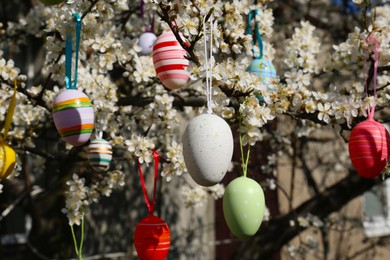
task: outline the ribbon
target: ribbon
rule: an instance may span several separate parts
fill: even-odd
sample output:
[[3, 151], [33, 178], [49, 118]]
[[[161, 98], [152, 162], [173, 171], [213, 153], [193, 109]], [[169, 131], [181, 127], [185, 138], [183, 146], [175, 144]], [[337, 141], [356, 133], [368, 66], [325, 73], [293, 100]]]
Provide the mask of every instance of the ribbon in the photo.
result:
[[5, 120], [4, 127], [4, 131], [3, 136], [0, 136], [0, 141], [2, 144], [5, 140], [7, 136], [12, 122], [12, 118], [14, 113], [14, 111], [16, 104], [17, 83], [17, 82], [15, 79], [14, 84], [14, 91], [10, 102]]
[[72, 35], [69, 31], [66, 36], [66, 48], [65, 50], [66, 56], [65, 63], [66, 61], [65, 68], [65, 74], [66, 74], [65, 78], [66, 88], [69, 89], [76, 89], [78, 74], [78, 68], [79, 52], [80, 46], [81, 24], [81, 18], [79, 14], [75, 13], [74, 12], [73, 16], [76, 22], [76, 38], [75, 51], [76, 55], [75, 60], [76, 58], [75, 65], [75, 72], [73, 86], [72, 83], [72, 66], [73, 44]]
[[210, 32], [209, 49], [209, 53], [208, 55], [207, 37], [206, 20], [207, 16], [205, 16], [203, 20], [204, 38], [204, 44], [205, 62], [205, 66], [204, 64], [206, 75], [206, 87], [207, 109], [207, 113], [211, 114], [212, 112], [212, 74], [213, 62], [212, 58], [213, 54], [213, 15], [211, 15], [210, 18]]
[[[258, 9], [257, 9], [250, 11], [248, 18], [246, 33], [252, 35], [252, 51], [254, 58], [258, 59], [262, 59], [263, 57], [263, 44], [262, 39], [257, 22], [256, 21], [256, 15], [260, 14], [259, 13]], [[254, 47], [256, 43], [256, 39], [259, 46], [260, 53], [261, 54], [256, 56], [255, 53]], [[253, 36], [250, 23], [253, 18], [255, 25], [255, 29], [254, 33], [255, 37], [253, 37]]]
[[150, 215], [153, 215], [153, 213], [156, 201], [156, 192], [158, 173], [159, 161], [159, 157], [158, 153], [154, 150], [152, 150], [154, 158], [154, 183], [153, 194], [153, 198], [152, 203], [150, 200], [147, 194], [145, 182], [140, 162], [138, 160], [138, 168], [139, 170], [141, 183], [145, 201]]
[[[372, 106], [371, 111], [369, 107], [368, 112], [368, 117], [369, 119], [373, 119], [375, 112], [376, 101], [377, 95], [376, 91], [377, 87], [377, 73], [379, 58], [379, 42], [377, 38], [372, 34], [370, 34], [365, 40], [368, 45], [374, 43], [374, 67], [373, 76], [374, 96], [374, 103]], [[366, 80], [366, 94], [368, 91], [368, 84]]]
[[140, 3], [140, 10], [141, 18], [143, 22], [145, 29], [146, 27], [145, 31], [147, 32], [151, 32], [154, 33], [154, 15], [151, 15], [150, 18], [150, 23], [151, 23], [149, 28], [147, 28], [144, 17], [144, 8], [145, 4], [143, 0], [141, 0]]

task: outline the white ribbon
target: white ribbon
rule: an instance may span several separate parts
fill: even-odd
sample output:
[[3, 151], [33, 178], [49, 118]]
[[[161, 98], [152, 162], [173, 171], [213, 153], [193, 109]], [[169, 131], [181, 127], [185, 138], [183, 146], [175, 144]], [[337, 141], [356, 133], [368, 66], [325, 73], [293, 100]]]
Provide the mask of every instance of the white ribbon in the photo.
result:
[[211, 15], [209, 19], [210, 27], [210, 33], [209, 48], [209, 52], [208, 54], [207, 37], [208, 39], [206, 24], [206, 19], [207, 15], [205, 15], [203, 20], [204, 38], [204, 44], [205, 62], [204, 66], [206, 75], [206, 87], [207, 109], [207, 113], [211, 114], [212, 112], [212, 75], [213, 61], [212, 57], [213, 47], [213, 16]]

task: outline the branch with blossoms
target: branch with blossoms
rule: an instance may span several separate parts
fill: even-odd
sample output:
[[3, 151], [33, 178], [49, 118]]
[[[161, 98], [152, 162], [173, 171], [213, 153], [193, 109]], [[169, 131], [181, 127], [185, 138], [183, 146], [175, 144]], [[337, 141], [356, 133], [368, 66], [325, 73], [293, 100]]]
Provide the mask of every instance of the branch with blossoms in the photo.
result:
[[[183, 49], [187, 51], [188, 56], [187, 58], [192, 61], [198, 66], [200, 66], [199, 58], [194, 51], [196, 43], [202, 38], [203, 19], [199, 14], [198, 19], [198, 33], [188, 44], [183, 40], [180, 35], [179, 28], [175, 21], [178, 12], [178, 8], [177, 4], [173, 10], [171, 5], [164, 4], [160, 2], [159, 5], [161, 12], [157, 12], [157, 13], [163, 21], [167, 23], [173, 33]], [[214, 10], [212, 7], [206, 15], [205, 22], [207, 22]], [[191, 1], [195, 8], [199, 10], [196, 5], [194, 1]]]

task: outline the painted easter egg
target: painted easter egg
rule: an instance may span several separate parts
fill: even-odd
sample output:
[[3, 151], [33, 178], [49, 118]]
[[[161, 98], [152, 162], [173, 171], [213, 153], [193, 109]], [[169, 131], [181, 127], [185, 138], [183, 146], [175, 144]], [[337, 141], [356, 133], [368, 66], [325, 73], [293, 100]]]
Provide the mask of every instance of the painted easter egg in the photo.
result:
[[212, 114], [203, 114], [191, 120], [185, 130], [183, 137], [183, 152], [184, 160], [190, 175], [195, 182], [203, 186], [211, 186], [220, 182], [225, 175], [230, 165], [233, 153], [233, 136], [229, 125], [219, 116]]
[[271, 81], [277, 77], [276, 71], [274, 66], [273, 66], [272, 62], [269, 61], [264, 59], [253, 59], [249, 66], [248, 65], [247, 71], [255, 74], [259, 77], [260, 77], [262, 81], [267, 87], [269, 86]]
[[55, 125], [62, 138], [67, 142], [75, 146], [79, 146], [85, 144], [89, 139], [94, 127], [94, 110], [90, 99], [83, 92], [72, 89], [68, 89], [59, 94], [55, 99], [53, 105], [53, 117]]
[[88, 145], [87, 150], [87, 157], [90, 164], [93, 169], [98, 172], [102, 172], [108, 170], [109, 167], [112, 159], [112, 147], [109, 142], [104, 139], [95, 139]]
[[147, 55], [151, 54], [153, 50], [153, 46], [157, 38], [155, 34], [150, 32], [146, 32], [142, 33], [139, 39], [139, 41], [138, 43], [142, 50], [141, 49], [141, 54], [146, 55]]
[[242, 176], [229, 183], [225, 190], [223, 198], [223, 211], [225, 220], [231, 232], [239, 238], [244, 239], [254, 235], [258, 231], [263, 219], [265, 208], [265, 202], [264, 193], [260, 185], [255, 181], [253, 179]]
[[189, 61], [185, 58], [186, 52], [181, 46], [171, 31], [164, 33], [158, 37], [153, 46], [153, 54], [152, 52], [153, 61], [157, 76], [160, 80], [164, 86], [170, 89], [176, 89], [180, 88], [186, 84], [189, 79], [189, 74], [186, 69], [189, 65]]
[[389, 133], [385, 127], [380, 123], [371, 118], [359, 123], [352, 129], [348, 144], [350, 157], [353, 165], [360, 176], [367, 178], [375, 178], [381, 173], [387, 164], [389, 158], [390, 144], [390, 140]]
[[14, 150], [9, 146], [5, 144], [0, 144], [0, 180], [6, 179], [12, 172], [14, 169], [16, 162], [16, 154]]
[[134, 241], [136, 250], [140, 260], [162, 260], [166, 258], [168, 254], [170, 246], [170, 232], [168, 224], [163, 220], [153, 215], [149, 215], [149, 216], [142, 219], [136, 226], [134, 237]]
[[43, 4], [48, 5], [56, 5], [61, 3], [65, 1], [63, 0], [40, 0]]

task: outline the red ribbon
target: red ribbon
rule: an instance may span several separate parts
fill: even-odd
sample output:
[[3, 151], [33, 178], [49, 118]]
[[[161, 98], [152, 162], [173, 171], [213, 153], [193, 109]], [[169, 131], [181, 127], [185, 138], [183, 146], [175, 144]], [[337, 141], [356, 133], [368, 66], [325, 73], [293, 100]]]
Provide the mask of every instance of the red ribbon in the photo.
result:
[[140, 178], [144, 195], [145, 201], [147, 205], [148, 211], [150, 215], [153, 215], [153, 213], [156, 201], [156, 191], [158, 174], [159, 160], [159, 154], [154, 150], [152, 150], [154, 158], [154, 182], [153, 197], [152, 204], [147, 194], [145, 182], [140, 162], [138, 160], [138, 167], [140, 175]]
[[[374, 45], [374, 70], [373, 80], [374, 90], [374, 103], [371, 109], [368, 110], [368, 117], [371, 119], [373, 119], [375, 111], [376, 101], [377, 95], [376, 91], [377, 87], [377, 71], [379, 59], [379, 53], [378, 55], [379, 49], [379, 44], [380, 44], [377, 38], [372, 34], [370, 34], [365, 40], [368, 45], [370, 45], [373, 41]], [[366, 93], [368, 88], [368, 87], [366, 84]]]

